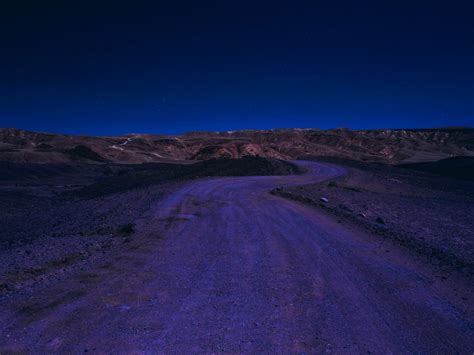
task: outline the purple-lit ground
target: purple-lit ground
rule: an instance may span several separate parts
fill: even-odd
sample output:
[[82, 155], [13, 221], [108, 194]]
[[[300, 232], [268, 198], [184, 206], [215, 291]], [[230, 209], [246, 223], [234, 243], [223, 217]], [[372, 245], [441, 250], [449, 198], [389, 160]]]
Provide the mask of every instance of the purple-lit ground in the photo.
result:
[[196, 1], [0, 1], [0, 328], [0, 354], [96, 353], [100, 354], [209, 353], [298, 353], [474, 354], [474, 130], [473, 125], [474, 2], [404, 1]]
[[[35, 266], [30, 274], [24, 270], [23, 277], [35, 281], [6, 288], [1, 300], [0, 351], [5, 352], [244, 352], [320, 352], [472, 353], [472, 286], [467, 275], [458, 270], [435, 265], [403, 246], [324, 212], [268, 193], [272, 189], [306, 184], [345, 176], [347, 169], [326, 163], [298, 162], [308, 172], [304, 175], [209, 178], [172, 185], [158, 185], [75, 202], [83, 208], [76, 213], [79, 220], [88, 207], [108, 209], [108, 216], [126, 213], [135, 226], [130, 230], [110, 230], [101, 236], [110, 241], [105, 251], [98, 245], [77, 259], [46, 262], [54, 272]], [[34, 242], [2, 252], [14, 260], [34, 246]], [[82, 240], [100, 241], [96, 235], [84, 235]], [[34, 274], [45, 272], [45, 280], [35, 279]], [[2, 275], [12, 277], [16, 271], [14, 267]]]

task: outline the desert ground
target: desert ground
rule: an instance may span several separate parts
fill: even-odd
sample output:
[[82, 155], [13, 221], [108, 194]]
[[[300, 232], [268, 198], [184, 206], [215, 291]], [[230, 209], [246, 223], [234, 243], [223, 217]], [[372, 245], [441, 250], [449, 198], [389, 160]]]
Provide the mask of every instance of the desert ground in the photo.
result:
[[457, 354], [474, 355], [474, 2], [408, 1], [35, 1], [0, 1], [0, 224], [0, 355], [41, 354], [185, 354]]
[[187, 164], [52, 164], [2, 163], [0, 258], [0, 353], [156, 353], [273, 352], [294, 353], [472, 353], [474, 346], [473, 268], [473, 180], [444, 177], [409, 168], [316, 157], [291, 162], [252, 157], [237, 160], [223, 159]]

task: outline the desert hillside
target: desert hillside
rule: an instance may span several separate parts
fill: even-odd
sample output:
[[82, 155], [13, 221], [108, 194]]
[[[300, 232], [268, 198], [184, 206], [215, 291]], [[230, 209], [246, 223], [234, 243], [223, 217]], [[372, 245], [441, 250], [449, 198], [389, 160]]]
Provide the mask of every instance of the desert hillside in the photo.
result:
[[412, 130], [359, 130], [337, 129], [332, 130], [300, 129], [253, 130], [218, 132], [194, 132], [178, 135], [133, 134], [111, 137], [77, 136], [35, 132], [7, 128], [0, 130], [0, 161], [19, 162], [52, 163], [77, 162], [98, 163], [112, 162], [119, 163], [134, 163], [197, 160], [205, 160], [213, 158], [239, 158], [243, 156], [258, 156], [283, 159], [295, 159], [307, 155], [330, 156], [373, 162], [382, 162], [391, 164], [433, 161], [456, 156], [474, 156], [474, 129], [466, 128], [455, 128]]

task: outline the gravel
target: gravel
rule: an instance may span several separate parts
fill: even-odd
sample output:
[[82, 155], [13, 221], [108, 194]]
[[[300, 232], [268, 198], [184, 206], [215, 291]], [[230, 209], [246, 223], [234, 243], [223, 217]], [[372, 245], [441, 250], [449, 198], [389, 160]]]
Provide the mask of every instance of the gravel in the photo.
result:
[[[474, 182], [447, 178], [389, 166], [339, 160], [338, 164], [346, 167], [350, 171], [347, 176], [326, 182], [295, 187], [284, 188], [274, 193], [324, 209], [348, 221], [365, 227], [384, 237], [394, 239], [400, 244], [428, 256], [432, 262], [460, 269], [469, 274], [474, 273]], [[320, 196], [326, 196], [328, 202], [322, 200]]]

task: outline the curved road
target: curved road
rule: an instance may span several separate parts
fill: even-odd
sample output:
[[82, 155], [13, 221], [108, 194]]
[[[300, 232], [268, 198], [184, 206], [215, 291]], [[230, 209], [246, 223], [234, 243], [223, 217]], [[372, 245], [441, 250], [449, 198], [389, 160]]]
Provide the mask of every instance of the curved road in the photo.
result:
[[1, 304], [0, 324], [0, 353], [11, 351], [50, 352], [154, 353], [221, 352], [311, 353], [472, 353], [474, 349], [473, 320], [435, 280], [435, 271], [394, 248], [388, 253], [388, 242], [355, 231], [316, 210], [269, 194], [270, 189], [280, 186], [310, 183], [343, 174], [345, 170], [332, 165], [298, 162], [310, 171], [303, 176], [218, 178], [189, 183], [153, 208], [139, 223], [138, 235], [109, 262], [22, 299], [10, 299]]

